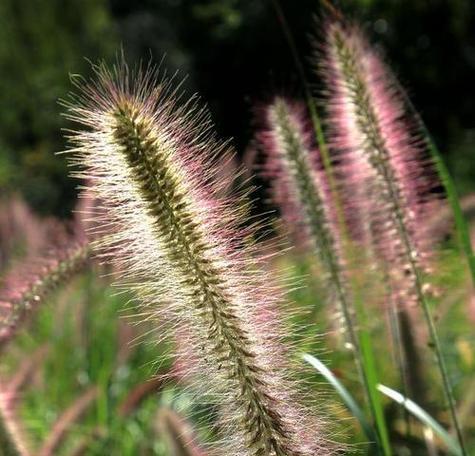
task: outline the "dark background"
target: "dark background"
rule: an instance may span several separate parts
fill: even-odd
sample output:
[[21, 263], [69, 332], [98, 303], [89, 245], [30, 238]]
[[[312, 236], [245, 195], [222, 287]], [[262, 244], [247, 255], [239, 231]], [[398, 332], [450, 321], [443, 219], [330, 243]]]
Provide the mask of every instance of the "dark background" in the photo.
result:
[[[210, 108], [219, 133], [226, 137], [232, 136], [236, 147], [241, 155], [252, 137], [252, 108], [277, 91], [299, 97], [301, 87], [294, 64], [270, 0], [0, 0], [0, 188], [3, 195], [20, 191], [38, 212], [68, 215], [74, 199], [76, 183], [68, 178], [64, 157], [53, 155], [66, 147], [60, 129], [68, 127], [57, 101], [71, 90], [69, 74], [79, 73], [86, 76], [91, 72], [87, 59], [112, 61], [122, 45], [129, 63], [152, 57], [157, 62], [166, 54], [165, 65], [171, 73], [178, 69], [183, 76], [189, 74], [185, 88], [191, 93], [198, 91]], [[475, 8], [473, 0], [347, 0], [340, 5], [346, 13], [361, 22], [375, 42], [383, 46], [394, 69], [407, 89], [447, 159], [460, 191], [466, 193], [475, 190], [475, 113], [473, 107], [475, 88]], [[299, 52], [309, 70], [308, 79], [316, 81], [310, 70], [311, 37], [316, 35], [315, 15], [319, 10], [318, 0], [282, 0], [282, 7], [296, 39]]]

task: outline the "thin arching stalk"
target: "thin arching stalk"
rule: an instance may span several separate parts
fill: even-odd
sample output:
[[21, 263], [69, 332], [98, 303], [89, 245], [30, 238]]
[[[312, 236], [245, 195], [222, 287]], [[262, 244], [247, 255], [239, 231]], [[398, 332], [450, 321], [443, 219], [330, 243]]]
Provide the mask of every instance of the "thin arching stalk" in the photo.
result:
[[[349, 139], [359, 134], [359, 144], [354, 143], [349, 148], [354, 168], [360, 167], [360, 173], [366, 173], [378, 190], [382, 210], [387, 212], [386, 222], [397, 234], [394, 246], [401, 247], [400, 254], [405, 264], [399, 266], [406, 268], [409, 275], [412, 291], [423, 312], [436, 358], [450, 412], [462, 451], [466, 454], [463, 437], [456, 414], [455, 403], [442, 349], [424, 290], [419, 257], [421, 253], [408, 224], [412, 216], [409, 211], [414, 211], [408, 195], [416, 188], [418, 176], [413, 177], [404, 167], [409, 165], [399, 162], [399, 178], [392, 162], [394, 152], [387, 144], [396, 141], [386, 136], [381, 117], [385, 114], [389, 119], [400, 106], [388, 107], [387, 100], [381, 100], [381, 80], [387, 79], [386, 90], [393, 90], [392, 97], [396, 97], [394, 86], [391, 86], [392, 76], [384, 73], [376, 55], [370, 51], [360, 33], [356, 29], [336, 21], [329, 25], [327, 32], [330, 37], [328, 64], [339, 87], [341, 100], [344, 105], [341, 110], [351, 110], [354, 116], [350, 121], [354, 129], [348, 135]], [[398, 138], [405, 154], [416, 154], [418, 149], [405, 143]], [[369, 68], [376, 68], [377, 74], [370, 73]], [[380, 103], [379, 111], [374, 105]], [[392, 127], [400, 128], [399, 124]]]

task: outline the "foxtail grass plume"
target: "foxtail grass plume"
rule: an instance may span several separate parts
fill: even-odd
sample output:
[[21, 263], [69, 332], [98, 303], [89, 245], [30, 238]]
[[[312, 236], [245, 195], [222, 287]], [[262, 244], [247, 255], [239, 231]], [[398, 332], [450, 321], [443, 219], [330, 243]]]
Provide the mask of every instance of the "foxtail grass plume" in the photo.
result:
[[345, 263], [345, 254], [340, 230], [341, 226], [334, 206], [331, 189], [327, 182], [327, 176], [314, 143], [314, 132], [306, 116], [306, 110], [303, 104], [278, 97], [264, 109], [264, 127], [259, 133], [259, 139], [266, 156], [263, 168], [265, 177], [270, 178], [275, 202], [279, 205], [287, 225], [297, 241], [314, 251], [326, 274], [326, 284], [329, 291], [328, 302], [337, 306], [331, 306], [332, 315], [338, 315], [338, 327], [343, 333], [346, 345], [351, 348], [360, 381], [364, 389], [366, 400], [370, 400], [369, 384], [362, 357], [357, 334], [355, 312], [347, 281], [348, 272]]
[[264, 154], [264, 162], [262, 168], [262, 175], [270, 180], [273, 201], [278, 205], [293, 237], [307, 247], [310, 243], [317, 249], [323, 263], [328, 266], [334, 256], [335, 233], [331, 232], [332, 226], [331, 205], [328, 201], [328, 191], [324, 176], [320, 169], [318, 153], [314, 145], [314, 133], [307, 117], [305, 104], [277, 96], [268, 104], [258, 110], [258, 116], [261, 126], [257, 136], [259, 147]]
[[[336, 17], [327, 21], [324, 29], [325, 39], [321, 69], [326, 82], [328, 118], [331, 128], [330, 143], [340, 176], [344, 179], [347, 191], [346, 198], [351, 212], [348, 218], [357, 228], [353, 234], [373, 251], [389, 280], [390, 298], [404, 318], [402, 328], [407, 327], [412, 333], [403, 340], [414, 340], [414, 332], [419, 332], [421, 315], [425, 319], [430, 340], [433, 345], [451, 415], [463, 453], [464, 443], [455, 408], [455, 403], [439, 340], [426, 297], [427, 286], [423, 283], [423, 272], [429, 272], [428, 266], [433, 250], [433, 240], [424, 226], [429, 214], [439, 205], [434, 166], [427, 158], [427, 150], [419, 132], [417, 119], [411, 119], [405, 96], [397, 81], [385, 64], [377, 51], [371, 48], [360, 29]], [[410, 351], [418, 347], [405, 347], [406, 359], [410, 360]]]
[[[319, 154], [314, 144], [314, 132], [308, 119], [304, 104], [277, 96], [272, 102], [262, 109], [263, 126], [257, 137], [265, 156], [262, 174], [270, 180], [273, 199], [280, 209], [289, 231], [296, 242], [306, 248], [310, 247], [314, 251], [326, 274], [327, 284], [330, 291], [328, 301], [338, 303], [336, 313], [342, 320], [343, 328], [351, 334], [353, 325], [350, 305], [344, 271], [343, 253], [340, 247], [340, 238], [337, 220], [324, 170], [319, 159]], [[356, 345], [350, 336], [349, 342]]]
[[[156, 70], [131, 72], [123, 63], [111, 71], [102, 66], [97, 69], [97, 80], [82, 85], [78, 96], [69, 104], [69, 117], [86, 128], [71, 134], [73, 162], [81, 168], [75, 175], [87, 179], [106, 209], [101, 219], [109, 234], [97, 246], [113, 253], [111, 258], [121, 272], [120, 283], [135, 290], [146, 312], [187, 336], [180, 340], [178, 358], [196, 360], [191, 379], [196, 388], [221, 405], [223, 428], [226, 433], [226, 454], [238, 455], [299, 456], [336, 453], [322, 434], [321, 423], [295, 403], [294, 386], [287, 381], [288, 364], [284, 348], [279, 341], [276, 307], [282, 296], [260, 264], [265, 259], [258, 256], [256, 246], [251, 246], [252, 228], [242, 228], [247, 205], [243, 199], [224, 198], [215, 177], [219, 171], [215, 165], [217, 158], [229, 152], [227, 145], [215, 139], [208, 114], [193, 101], [178, 105], [176, 92], [167, 81], [159, 82]], [[257, 318], [268, 310], [271, 319]]]
[[48, 250], [42, 258], [29, 258], [21, 262], [10, 271], [4, 279], [0, 293], [0, 348], [7, 344], [14, 336], [27, 318], [52, 292], [65, 283], [74, 275], [83, 270], [87, 266], [90, 252], [88, 242], [84, 240], [72, 242], [61, 247], [57, 246]]
[[406, 306], [417, 301], [415, 269], [426, 269], [432, 248], [432, 239], [424, 228], [428, 215], [437, 203], [435, 171], [428, 159], [414, 122], [407, 118], [407, 112], [399, 87], [377, 52], [370, 47], [362, 33], [355, 25], [349, 25], [339, 20], [329, 20], [326, 25], [322, 72], [326, 81], [328, 120], [330, 127], [330, 143], [346, 193], [345, 198], [348, 209], [348, 222], [355, 236], [366, 243], [375, 245], [376, 255], [386, 263], [396, 292], [399, 305]]
[[[422, 146], [406, 117], [404, 104], [395, 81], [376, 51], [371, 49], [366, 39], [356, 25], [349, 25], [340, 20], [329, 20], [325, 28], [326, 41], [324, 47], [323, 70], [328, 92], [327, 107], [331, 131], [330, 146], [338, 164], [338, 172], [341, 179], [350, 232], [371, 252], [378, 262], [389, 282], [388, 304], [396, 307], [395, 315], [400, 312], [405, 313], [403, 329], [414, 329], [418, 326], [410, 323], [421, 311], [415, 306], [424, 298], [421, 294], [420, 271], [427, 264], [432, 242], [425, 235], [421, 217], [427, 217], [427, 212], [433, 202], [432, 184], [430, 164], [426, 162]], [[414, 335], [403, 336], [400, 340], [414, 340]]]

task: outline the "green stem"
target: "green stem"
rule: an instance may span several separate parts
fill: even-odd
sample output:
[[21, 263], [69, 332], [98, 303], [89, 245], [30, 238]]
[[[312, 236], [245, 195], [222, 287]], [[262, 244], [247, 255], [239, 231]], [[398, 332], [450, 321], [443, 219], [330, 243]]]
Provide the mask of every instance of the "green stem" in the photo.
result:
[[[400, 380], [404, 397], [408, 397], [409, 384], [408, 377], [409, 377], [408, 370], [409, 366], [408, 366], [404, 356], [404, 351], [401, 339], [401, 326], [397, 310], [391, 296], [388, 297], [391, 299], [389, 310], [389, 316], [392, 336], [395, 347], [395, 356], [398, 369], [400, 373]], [[411, 434], [409, 414], [406, 408], [403, 406], [402, 408], [404, 416], [406, 438]], [[389, 283], [389, 278], [384, 279]]]
[[[311, 92], [310, 86], [307, 80], [302, 62], [299, 56], [292, 33], [289, 27], [281, 6], [279, 0], [271, 0], [277, 17], [280, 23], [287, 42], [303, 87], [305, 97], [312, 121], [317, 142], [328, 181], [341, 235], [343, 241], [349, 252], [353, 251], [351, 245], [347, 231], [347, 227], [340, 196], [337, 187], [330, 156], [323, 129], [321, 120], [319, 116], [316, 104]], [[345, 298], [342, 293], [341, 283], [339, 280], [336, 287], [342, 307], [345, 321], [348, 331], [348, 335], [353, 346], [354, 358], [360, 381], [364, 389], [366, 401], [369, 406], [374, 422], [378, 423], [378, 417], [371, 397], [373, 396], [370, 389], [367, 373], [367, 367], [360, 351], [358, 339], [352, 316]], [[382, 454], [384, 450], [381, 441], [383, 437], [378, 426], [378, 440], [375, 442], [378, 454]]]
[[424, 122], [406, 93], [397, 81], [395, 81], [407, 107], [417, 122], [422, 135], [426, 138], [427, 143], [437, 170], [447, 195], [454, 217], [458, 239], [462, 249], [466, 257], [472, 280], [473, 286], [475, 286], [475, 257], [471, 241], [469, 227], [466, 219], [464, 216], [456, 186], [444, 161], [442, 155], [427, 128]]
[[413, 254], [414, 249], [405, 222], [404, 211], [400, 201], [400, 191], [396, 184], [396, 179], [392, 170], [388, 164], [388, 153], [385, 147], [384, 140], [380, 135], [378, 120], [370, 102], [366, 87], [355, 57], [347, 47], [343, 37], [338, 34], [334, 38], [342, 67], [342, 71], [348, 87], [355, 97], [354, 103], [357, 111], [358, 125], [366, 140], [366, 152], [370, 163], [382, 182], [381, 188], [383, 197], [385, 192], [393, 215], [395, 224], [404, 248], [404, 253], [414, 280], [414, 287], [417, 299], [422, 308], [433, 346], [451, 416], [463, 454], [466, 455], [465, 447], [462, 432], [457, 418], [455, 402], [440, 342], [427, 300], [423, 291], [423, 285], [421, 275]]

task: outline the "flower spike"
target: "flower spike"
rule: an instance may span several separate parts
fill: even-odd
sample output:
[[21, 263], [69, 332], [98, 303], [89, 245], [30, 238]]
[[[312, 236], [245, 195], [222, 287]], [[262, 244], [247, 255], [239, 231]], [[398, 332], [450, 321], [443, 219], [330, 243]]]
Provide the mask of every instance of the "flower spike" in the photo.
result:
[[343, 329], [349, 336], [351, 345], [356, 346], [356, 340], [352, 341], [351, 333], [353, 324], [344, 271], [343, 257], [340, 247], [339, 231], [324, 170], [319, 161], [319, 154], [314, 145], [312, 128], [307, 118], [304, 104], [277, 97], [263, 109], [263, 127], [259, 133], [258, 138], [265, 156], [263, 166], [263, 175], [270, 179], [273, 200], [280, 208], [287, 227], [297, 244], [313, 249], [325, 272], [330, 294], [329, 302], [338, 302], [337, 314], [343, 319]]
[[[81, 166], [78, 176], [87, 178], [106, 209], [102, 219], [115, 233], [98, 244], [112, 254], [112, 261], [120, 266], [122, 285], [134, 288], [143, 305], [156, 317], [168, 321], [172, 331], [176, 327], [187, 338], [179, 343], [179, 358], [197, 360], [191, 380], [208, 393], [221, 405], [223, 423], [233, 447], [226, 450], [229, 454], [261, 456], [302, 456], [318, 454], [334, 454], [334, 450], [321, 435], [320, 424], [309, 418], [304, 409], [295, 405], [286, 376], [286, 362], [279, 340], [274, 308], [281, 295], [273, 288], [269, 289], [269, 278], [262, 268], [255, 248], [250, 245], [251, 230], [241, 228], [248, 203], [223, 197], [216, 183], [216, 158], [227, 153], [227, 146], [214, 138], [208, 115], [193, 102], [178, 106], [169, 82], [157, 83], [157, 72], [152, 69], [133, 73], [122, 63], [111, 72], [101, 65], [97, 72], [97, 80], [82, 87], [81, 94], [69, 107], [69, 116], [89, 129], [73, 133], [72, 138], [76, 145], [73, 161]], [[274, 318], [258, 318], [267, 312]]]
[[407, 287], [407, 275], [415, 279], [409, 262], [424, 270], [430, 257], [432, 242], [422, 222], [437, 203], [435, 170], [427, 158], [422, 143], [409, 119], [398, 86], [376, 51], [371, 49], [362, 33], [356, 26], [348, 25], [340, 21], [329, 21], [326, 26], [325, 58], [323, 62], [323, 74], [326, 80], [329, 93], [328, 102], [331, 147], [338, 161], [340, 174], [345, 181], [349, 211], [358, 212], [360, 217], [349, 214], [350, 224], [359, 239], [376, 245], [377, 255], [391, 264], [401, 266], [391, 268], [400, 295], [397, 301], [417, 300], [414, 283]]
[[[427, 158], [427, 148], [418, 129], [418, 120], [411, 117], [404, 93], [377, 51], [371, 48], [360, 29], [339, 18], [332, 18], [326, 23], [322, 67], [328, 93], [328, 116], [331, 127], [330, 144], [347, 192], [346, 197], [357, 229], [352, 232], [358, 240], [373, 251], [388, 278], [391, 292], [390, 300], [403, 315], [406, 324], [411, 320], [415, 310], [423, 313], [435, 354], [452, 418], [463, 454], [466, 454], [448, 374], [437, 333], [427, 300], [422, 272], [427, 272], [434, 241], [424, 226], [429, 213], [439, 206], [438, 185], [433, 164]], [[409, 325], [413, 330], [418, 327], [417, 323]]]
[[90, 249], [87, 240], [75, 241], [65, 244], [61, 250], [57, 245], [49, 251], [40, 259], [29, 259], [13, 268], [5, 278], [0, 294], [0, 348], [4, 347], [14, 336], [32, 311], [36, 309], [47, 297], [51, 293], [71, 277], [84, 270], [88, 264]]

